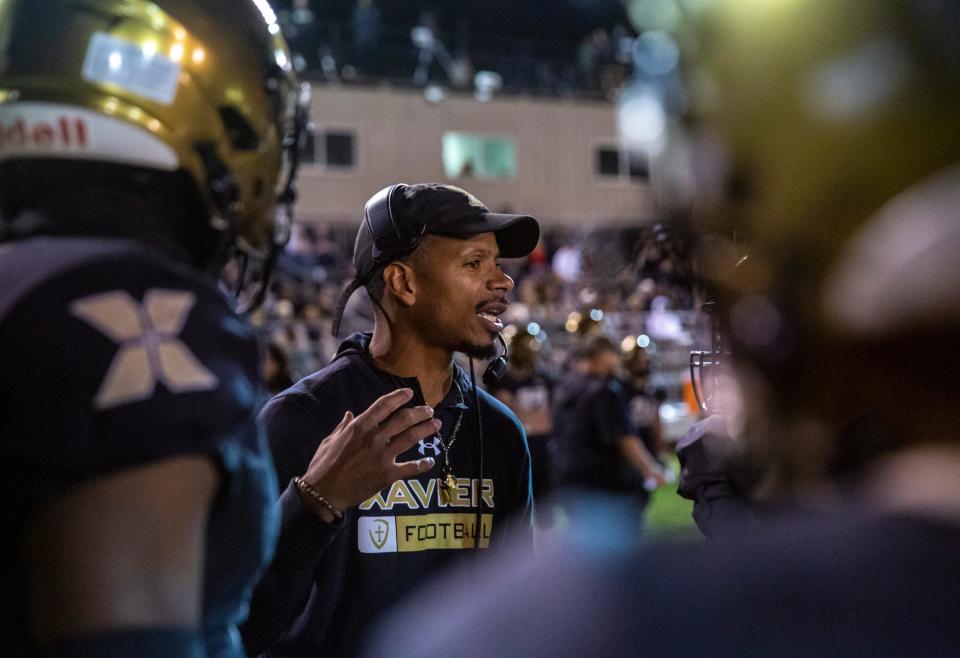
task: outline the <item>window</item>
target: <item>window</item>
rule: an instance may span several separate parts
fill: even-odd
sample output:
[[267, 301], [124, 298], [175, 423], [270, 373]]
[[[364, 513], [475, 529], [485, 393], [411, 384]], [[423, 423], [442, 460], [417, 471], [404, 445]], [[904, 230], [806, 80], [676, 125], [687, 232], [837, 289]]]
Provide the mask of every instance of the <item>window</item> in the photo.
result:
[[608, 176], [619, 177], [620, 173], [620, 155], [618, 150], [607, 148], [601, 148], [597, 150], [597, 173], [602, 176]]
[[353, 145], [353, 137], [352, 133], [339, 133], [329, 132], [325, 134], [325, 142], [326, 152], [325, 165], [332, 167], [352, 167], [354, 162]]
[[456, 132], [448, 132], [443, 135], [442, 148], [442, 157], [445, 174], [450, 179], [467, 179], [471, 178], [484, 179], [511, 178], [516, 175], [516, 147], [512, 138]]
[[646, 157], [636, 153], [628, 153], [628, 160], [627, 169], [628, 177], [632, 180], [645, 180], [649, 179], [649, 164]]
[[625, 151], [615, 146], [601, 146], [596, 149], [595, 167], [597, 175], [603, 178], [614, 178], [622, 180], [639, 181], [646, 181], [649, 177], [649, 167], [646, 157], [638, 154]]
[[301, 162], [325, 166], [329, 168], [344, 169], [352, 168], [355, 164], [354, 147], [354, 135], [351, 131], [318, 129], [307, 134], [301, 148]]

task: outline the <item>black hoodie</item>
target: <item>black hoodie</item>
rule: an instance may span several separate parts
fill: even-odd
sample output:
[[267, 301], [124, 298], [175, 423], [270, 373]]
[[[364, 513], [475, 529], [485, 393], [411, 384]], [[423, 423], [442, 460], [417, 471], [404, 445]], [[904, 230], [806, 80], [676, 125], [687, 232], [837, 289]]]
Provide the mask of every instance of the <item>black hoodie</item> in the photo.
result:
[[275, 558], [258, 585], [243, 633], [245, 645], [252, 656], [264, 651], [270, 656], [352, 655], [360, 649], [362, 631], [380, 613], [451, 562], [472, 556], [478, 498], [484, 498], [481, 546], [495, 549], [520, 542], [532, 548], [532, 506], [529, 453], [522, 425], [508, 408], [484, 391], [479, 391], [483, 436], [483, 487], [479, 486], [480, 437], [470, 379], [459, 367], [454, 366], [454, 385], [435, 409], [445, 441], [463, 412], [460, 429], [450, 451], [452, 470], [461, 482], [450, 505], [439, 501], [437, 482], [443, 461], [438, 442], [427, 440], [400, 456], [399, 461], [435, 457], [435, 469], [418, 477], [401, 481], [345, 514], [344, 520], [335, 525], [326, 524], [303, 505], [291, 479], [304, 473], [321, 440], [334, 429], [348, 409], [357, 416], [379, 397], [404, 386], [415, 391], [409, 406], [425, 404], [417, 379], [397, 377], [375, 367], [368, 353], [370, 334], [354, 334], [343, 343], [329, 366], [304, 379], [268, 402], [261, 415], [281, 485], [288, 483], [280, 499], [281, 530]]

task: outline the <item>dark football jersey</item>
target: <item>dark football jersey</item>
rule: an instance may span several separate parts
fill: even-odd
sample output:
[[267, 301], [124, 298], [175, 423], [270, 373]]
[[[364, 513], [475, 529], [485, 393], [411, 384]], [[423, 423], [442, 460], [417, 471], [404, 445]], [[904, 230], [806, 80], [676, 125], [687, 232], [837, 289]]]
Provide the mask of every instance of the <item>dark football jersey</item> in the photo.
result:
[[204, 634], [209, 656], [243, 655], [235, 625], [244, 616], [252, 582], [274, 540], [276, 484], [266, 448], [254, 418], [260, 393], [258, 345], [252, 328], [235, 314], [213, 280], [131, 241], [72, 238], [35, 238], [0, 246], [0, 484], [0, 500], [8, 527], [0, 543], [2, 596], [0, 600], [0, 643], [6, 656], [24, 651], [25, 619], [21, 555], [24, 526], [30, 509], [83, 482], [176, 455], [208, 455], [218, 466], [223, 479], [208, 522], [204, 590]]

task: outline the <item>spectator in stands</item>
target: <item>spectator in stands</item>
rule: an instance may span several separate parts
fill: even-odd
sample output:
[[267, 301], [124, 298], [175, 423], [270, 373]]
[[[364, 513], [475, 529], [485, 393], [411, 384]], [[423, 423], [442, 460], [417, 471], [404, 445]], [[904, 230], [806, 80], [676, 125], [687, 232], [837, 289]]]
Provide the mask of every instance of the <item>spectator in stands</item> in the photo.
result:
[[419, 51], [418, 62], [413, 77], [413, 84], [419, 87], [424, 87], [431, 78], [432, 69], [435, 62], [442, 68], [449, 62], [450, 56], [441, 40], [439, 20], [434, 12], [430, 10], [423, 10], [419, 14], [417, 23], [411, 31], [411, 39]]
[[553, 271], [561, 280], [569, 284], [579, 282], [583, 268], [583, 248], [579, 243], [571, 240], [563, 243], [558, 247], [554, 253], [551, 263]]
[[621, 23], [617, 23], [611, 31], [611, 39], [614, 55], [614, 61], [629, 70], [633, 63], [634, 49], [636, 39], [627, 27]]
[[293, 384], [286, 353], [282, 346], [275, 342], [269, 342], [264, 355], [263, 376], [268, 393], [272, 396], [284, 390]]
[[290, 46], [298, 70], [303, 70], [315, 67], [318, 62], [319, 31], [314, 13], [308, 0], [293, 0], [292, 10], [288, 12], [281, 12], [280, 17], [281, 26]]
[[380, 11], [373, 0], [357, 0], [351, 19], [353, 55], [355, 64], [361, 73], [369, 74], [375, 71], [379, 55], [379, 45], [382, 28]]
[[598, 74], [600, 67], [610, 56], [609, 36], [605, 29], [597, 28], [583, 38], [577, 52], [577, 69], [581, 85], [588, 90], [596, 90], [599, 86], [599, 79]]

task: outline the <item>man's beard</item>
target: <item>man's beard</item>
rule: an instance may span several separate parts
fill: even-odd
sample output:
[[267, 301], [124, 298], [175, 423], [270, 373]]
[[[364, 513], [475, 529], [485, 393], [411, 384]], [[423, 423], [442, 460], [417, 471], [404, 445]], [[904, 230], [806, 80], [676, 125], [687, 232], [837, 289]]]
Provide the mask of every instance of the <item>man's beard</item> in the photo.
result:
[[455, 350], [464, 354], [470, 358], [480, 360], [490, 360], [498, 355], [498, 350], [496, 341], [492, 341], [489, 345], [480, 345], [465, 343], [458, 345]]

